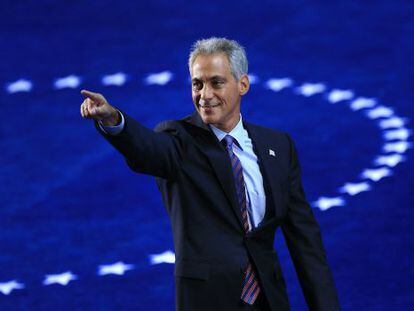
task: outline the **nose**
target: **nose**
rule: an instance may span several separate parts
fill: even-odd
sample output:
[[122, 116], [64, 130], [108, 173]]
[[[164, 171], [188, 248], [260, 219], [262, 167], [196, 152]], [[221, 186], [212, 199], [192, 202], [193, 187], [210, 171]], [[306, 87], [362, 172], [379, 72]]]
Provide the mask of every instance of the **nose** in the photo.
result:
[[213, 93], [210, 87], [209, 88], [207, 84], [205, 84], [202, 89], [201, 92], [201, 100], [206, 101], [208, 101], [207, 102], [213, 98]]

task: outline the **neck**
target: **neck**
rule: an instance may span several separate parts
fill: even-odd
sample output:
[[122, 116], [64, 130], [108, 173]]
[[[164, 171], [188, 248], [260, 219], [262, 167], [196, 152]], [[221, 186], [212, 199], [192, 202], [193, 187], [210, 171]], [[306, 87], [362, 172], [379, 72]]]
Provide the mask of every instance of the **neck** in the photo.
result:
[[240, 120], [240, 112], [239, 114], [238, 112], [237, 117], [231, 119], [227, 122], [222, 124], [212, 124], [212, 125], [221, 130], [227, 133], [231, 132], [236, 126]]

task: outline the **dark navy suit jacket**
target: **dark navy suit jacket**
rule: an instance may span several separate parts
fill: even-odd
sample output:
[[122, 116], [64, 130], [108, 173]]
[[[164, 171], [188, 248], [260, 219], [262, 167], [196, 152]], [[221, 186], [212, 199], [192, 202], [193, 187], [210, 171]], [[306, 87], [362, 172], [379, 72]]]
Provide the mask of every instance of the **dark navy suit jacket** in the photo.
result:
[[261, 286], [271, 309], [281, 311], [290, 309], [284, 280], [274, 245], [275, 232], [281, 227], [298, 275], [304, 295], [310, 310], [327, 311], [339, 310], [337, 294], [320, 235], [320, 229], [308, 204], [302, 187], [299, 162], [293, 142], [287, 134], [245, 122], [243, 124], [252, 140], [263, 178], [267, 201], [265, 217], [261, 225], [246, 234], [243, 228], [240, 210], [238, 205], [230, 161], [224, 148], [210, 129], [196, 112], [182, 120], [161, 122], [153, 132], [125, 114], [125, 126], [122, 132], [115, 136], [107, 135], [96, 126], [100, 133], [124, 156], [129, 167], [134, 171], [155, 176], [172, 225], [176, 260], [175, 267], [176, 311], [230, 311], [240, 309], [243, 274], [249, 257], [257, 269]]

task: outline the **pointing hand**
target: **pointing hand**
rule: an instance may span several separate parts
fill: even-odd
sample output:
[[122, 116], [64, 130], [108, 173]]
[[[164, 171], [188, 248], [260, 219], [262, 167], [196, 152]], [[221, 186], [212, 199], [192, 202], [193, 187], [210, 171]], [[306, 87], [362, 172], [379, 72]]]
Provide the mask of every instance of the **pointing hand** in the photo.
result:
[[82, 90], [81, 93], [85, 98], [81, 105], [80, 110], [82, 117], [85, 118], [92, 119], [97, 121], [101, 121], [103, 125], [107, 126], [111, 126], [119, 124], [120, 118], [118, 111], [112, 106], [108, 103], [104, 96], [98, 93], [93, 92], [86, 90]]

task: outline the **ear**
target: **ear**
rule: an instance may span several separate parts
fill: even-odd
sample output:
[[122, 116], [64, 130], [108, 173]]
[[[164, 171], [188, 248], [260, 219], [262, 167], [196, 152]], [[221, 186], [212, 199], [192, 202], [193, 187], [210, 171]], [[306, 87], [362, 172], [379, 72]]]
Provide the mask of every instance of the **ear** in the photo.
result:
[[247, 93], [250, 87], [250, 84], [248, 76], [245, 73], [240, 79], [238, 82], [239, 92], [240, 96], [242, 96]]

